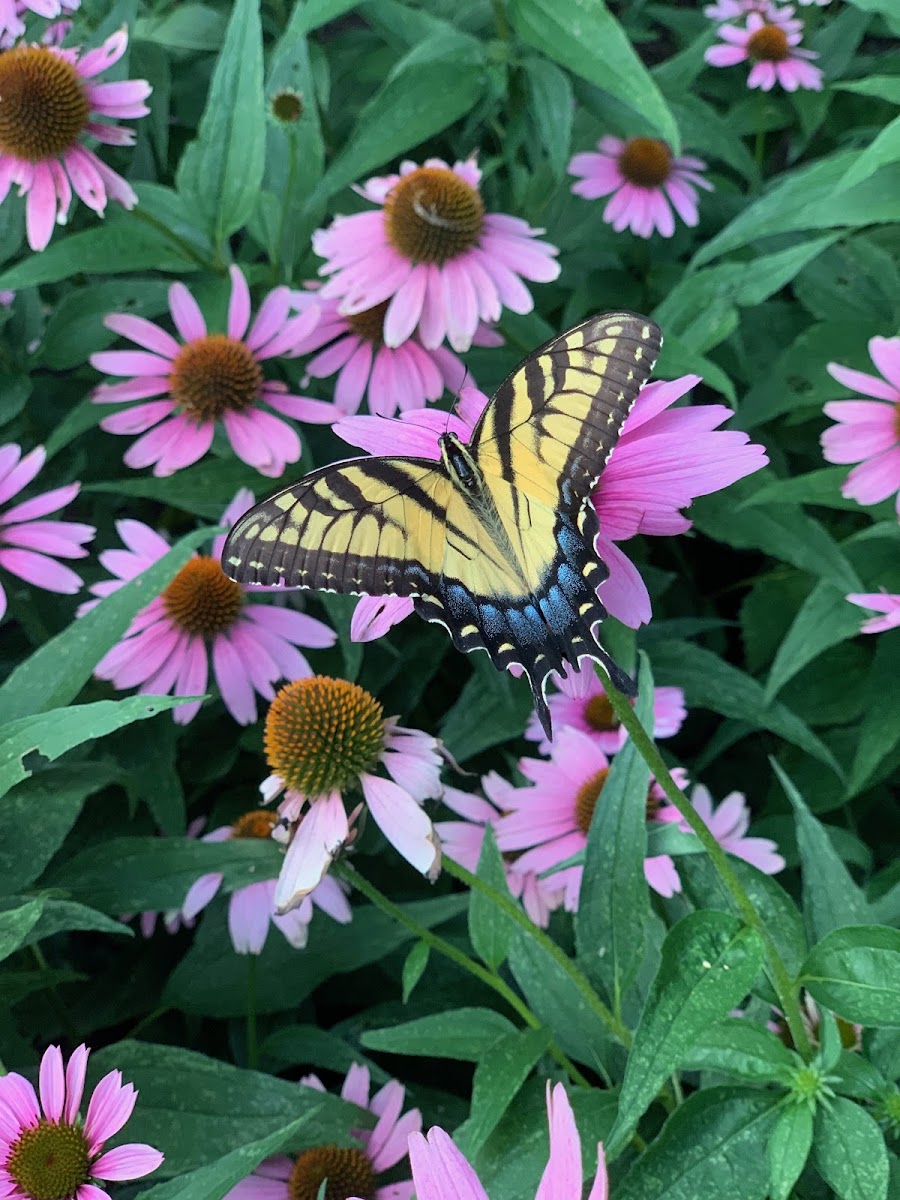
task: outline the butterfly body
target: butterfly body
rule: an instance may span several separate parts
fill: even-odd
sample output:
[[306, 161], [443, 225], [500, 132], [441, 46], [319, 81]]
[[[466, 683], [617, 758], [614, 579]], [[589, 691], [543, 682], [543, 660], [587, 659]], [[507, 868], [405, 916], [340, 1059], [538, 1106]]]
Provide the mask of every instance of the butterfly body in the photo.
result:
[[359, 458], [317, 470], [243, 516], [231, 531], [222, 555], [225, 572], [242, 583], [307, 587], [353, 593], [410, 597], [419, 616], [445, 626], [459, 650], [484, 649], [500, 670], [517, 664], [527, 673], [540, 719], [551, 736], [545, 693], [550, 674], [587, 657], [600, 662], [616, 686], [633, 695], [634, 685], [597, 642], [594, 628], [607, 615], [596, 590], [609, 573], [596, 556], [597, 516], [588, 500], [639, 391], [648, 378], [662, 337], [648, 317], [614, 312], [588, 321], [539, 348], [503, 383], [485, 409], [467, 444], [450, 431], [438, 439], [439, 460], [398, 456]]

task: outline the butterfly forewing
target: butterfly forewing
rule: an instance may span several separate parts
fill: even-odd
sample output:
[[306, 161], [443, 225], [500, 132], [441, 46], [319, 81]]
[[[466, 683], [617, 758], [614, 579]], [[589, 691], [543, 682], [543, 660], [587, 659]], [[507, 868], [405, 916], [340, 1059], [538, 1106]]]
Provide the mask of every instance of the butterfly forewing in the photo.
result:
[[484, 473], [500, 477], [523, 492], [554, 508], [575, 514], [594, 487], [642, 386], [647, 382], [661, 347], [661, 332], [651, 319], [625, 311], [592, 318], [540, 347], [502, 383], [475, 430], [470, 445]]
[[399, 457], [355, 459], [318, 470], [244, 514], [231, 530], [221, 557], [226, 574], [241, 583], [313, 588], [346, 593], [413, 595], [430, 586], [433, 574], [441, 570], [446, 532], [446, 510], [453, 488], [440, 463]]

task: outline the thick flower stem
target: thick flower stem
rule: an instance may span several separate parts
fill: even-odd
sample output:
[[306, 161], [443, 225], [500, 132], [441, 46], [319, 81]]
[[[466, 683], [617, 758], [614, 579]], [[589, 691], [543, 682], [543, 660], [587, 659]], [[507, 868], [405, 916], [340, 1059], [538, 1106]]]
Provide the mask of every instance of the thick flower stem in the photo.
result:
[[797, 1050], [808, 1060], [812, 1054], [812, 1048], [801, 1016], [797, 988], [769, 932], [733, 869], [727, 855], [685, 795], [674, 781], [656, 745], [644, 728], [626, 696], [615, 688], [610, 681], [604, 680], [604, 688], [614, 711], [669, 801], [676, 807], [693, 833], [697, 836], [746, 924], [758, 933], [764, 945], [768, 964], [768, 974]]
[[555, 960], [581, 994], [588, 1006], [623, 1046], [629, 1047], [632, 1040], [631, 1033], [621, 1020], [609, 1009], [597, 995], [589, 981], [574, 963], [547, 934], [533, 923], [527, 915], [508, 895], [504, 895], [485, 881], [474, 875], [452, 859], [444, 857], [443, 868], [471, 890], [480, 892], [513, 921], [520, 926]]
[[[415, 920], [402, 908], [391, 901], [354, 868], [345, 862], [332, 866], [332, 873], [358, 890], [382, 911], [409, 930], [430, 948], [443, 955], [493, 990], [511, 1007], [528, 1027], [534, 1029], [540, 1028], [542, 1023], [513, 990], [500, 976], [481, 965], [458, 948]], [[547, 1051], [566, 1073], [572, 1082], [584, 1087], [591, 1086], [577, 1066], [552, 1042]]]

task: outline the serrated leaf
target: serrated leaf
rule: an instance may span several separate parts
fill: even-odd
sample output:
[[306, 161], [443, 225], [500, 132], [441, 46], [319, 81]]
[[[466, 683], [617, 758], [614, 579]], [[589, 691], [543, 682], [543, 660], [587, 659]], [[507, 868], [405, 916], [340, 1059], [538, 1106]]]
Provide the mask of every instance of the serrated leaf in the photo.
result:
[[745, 1018], [732, 1018], [713, 1026], [687, 1053], [680, 1065], [682, 1070], [708, 1070], [727, 1074], [746, 1082], [784, 1081], [788, 1074], [802, 1064], [797, 1055], [790, 1051], [775, 1034]]
[[829, 1105], [820, 1105], [816, 1112], [812, 1156], [815, 1167], [841, 1200], [888, 1200], [889, 1163], [883, 1134], [873, 1117], [858, 1105], [843, 1097], [835, 1097]]
[[543, 1028], [519, 1030], [500, 1037], [490, 1046], [489, 1055], [477, 1065], [473, 1081], [470, 1117], [456, 1133], [457, 1143], [467, 1158], [473, 1158], [496, 1127], [537, 1062], [545, 1052], [551, 1040], [550, 1032]]
[[728, 914], [703, 910], [682, 918], [670, 931], [663, 945], [661, 962], [631, 1047], [620, 1094], [618, 1117], [607, 1146], [607, 1156], [614, 1159], [626, 1145], [639, 1120], [664, 1081], [711, 1024], [724, 1018], [749, 990], [762, 966], [764, 950], [759, 935]]

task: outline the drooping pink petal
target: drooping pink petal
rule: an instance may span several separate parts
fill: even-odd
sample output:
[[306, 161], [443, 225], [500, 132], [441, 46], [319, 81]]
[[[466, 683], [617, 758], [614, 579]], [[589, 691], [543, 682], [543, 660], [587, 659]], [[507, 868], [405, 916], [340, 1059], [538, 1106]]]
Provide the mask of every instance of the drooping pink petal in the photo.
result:
[[435, 878], [440, 870], [440, 849], [431, 821], [407, 791], [393, 782], [363, 772], [361, 779], [362, 788], [368, 806], [376, 823], [391, 843], [407, 861], [429, 879]]
[[297, 906], [318, 884], [329, 868], [336, 853], [346, 841], [349, 834], [347, 815], [339, 793], [333, 792], [326, 796], [317, 798], [301, 821], [289, 846], [282, 865], [275, 894], [275, 910], [282, 914]]

